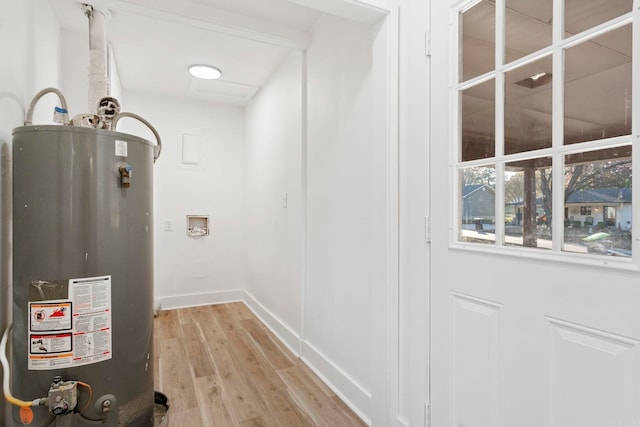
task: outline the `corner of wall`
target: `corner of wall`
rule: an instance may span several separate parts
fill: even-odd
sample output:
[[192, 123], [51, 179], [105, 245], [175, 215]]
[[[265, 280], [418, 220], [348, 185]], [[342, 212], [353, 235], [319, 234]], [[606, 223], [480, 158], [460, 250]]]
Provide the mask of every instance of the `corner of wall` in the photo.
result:
[[160, 297], [156, 299], [156, 307], [163, 310], [199, 306], [210, 305], [243, 301], [244, 291], [239, 289], [233, 290], [198, 293], [194, 293], [166, 296]]
[[263, 324], [275, 334], [279, 339], [296, 357], [300, 357], [300, 346], [301, 342], [299, 334], [294, 331], [263, 305], [249, 292], [245, 290], [243, 292], [243, 301]]
[[262, 323], [295, 355], [299, 358], [339, 397], [368, 425], [372, 423], [367, 414], [371, 413], [371, 408], [373, 401], [371, 392], [367, 390], [320, 351], [294, 331], [262, 304], [249, 292], [243, 290], [243, 301]]
[[374, 402], [372, 393], [366, 389], [347, 373], [320, 351], [313, 346], [309, 341], [305, 340], [302, 343], [302, 354], [301, 359], [315, 372], [332, 390], [339, 397], [368, 425], [372, 425], [372, 419], [366, 414], [371, 414]]

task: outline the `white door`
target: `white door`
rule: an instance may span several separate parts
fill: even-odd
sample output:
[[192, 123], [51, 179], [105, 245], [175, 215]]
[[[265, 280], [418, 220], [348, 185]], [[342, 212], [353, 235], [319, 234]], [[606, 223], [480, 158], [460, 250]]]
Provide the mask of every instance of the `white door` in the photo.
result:
[[[572, 210], [569, 201], [579, 199], [583, 206], [593, 202], [593, 217], [603, 217], [602, 203], [627, 209], [632, 201], [624, 195], [633, 191], [638, 201], [640, 130], [640, 1], [624, 0], [489, 0], [458, 2], [432, 1], [431, 160], [432, 258], [431, 425], [438, 427], [617, 427], [640, 426], [640, 233], [603, 223], [585, 225], [564, 216]], [[596, 199], [606, 193], [612, 203]], [[632, 222], [640, 220], [637, 208]]]

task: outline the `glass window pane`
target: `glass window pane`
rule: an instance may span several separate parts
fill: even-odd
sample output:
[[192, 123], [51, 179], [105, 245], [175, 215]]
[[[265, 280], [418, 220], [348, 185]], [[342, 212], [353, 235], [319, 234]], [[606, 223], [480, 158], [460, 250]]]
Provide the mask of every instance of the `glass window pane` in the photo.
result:
[[495, 154], [495, 80], [492, 79], [488, 81], [464, 90], [461, 96], [461, 160], [464, 161], [493, 157]]
[[632, 10], [633, 0], [565, 0], [565, 29], [567, 36], [571, 36], [625, 14]]
[[614, 137], [631, 133], [632, 106], [632, 29], [630, 24], [568, 49], [565, 58], [565, 74], [564, 143], [568, 144]]
[[461, 22], [461, 39], [462, 43], [461, 47], [462, 53], [461, 76], [463, 81], [476, 77], [492, 70], [495, 68], [495, 7], [494, 2], [488, 0], [484, 0], [462, 13]]
[[505, 176], [505, 231], [504, 244], [509, 245], [548, 249], [552, 249], [552, 188], [551, 184], [552, 178], [551, 166], [552, 162], [550, 157], [506, 163]]
[[505, 76], [505, 154], [509, 154], [551, 147], [552, 141], [552, 65], [551, 55], [508, 72]]
[[631, 145], [609, 149], [575, 154], [566, 156], [565, 163], [564, 189], [565, 207], [564, 251], [626, 257], [631, 257], [632, 200], [631, 196], [632, 186], [632, 174]]
[[461, 231], [460, 240], [466, 242], [495, 243], [495, 168], [492, 164], [491, 166], [486, 166], [466, 168], [460, 172], [461, 190], [461, 198], [460, 202], [461, 212]]
[[552, 41], [552, 26], [553, 4], [552, 0], [539, 0], [535, 1], [527, 0], [506, 0], [506, 33], [505, 62], [509, 62], [527, 55], [543, 48], [551, 45]]

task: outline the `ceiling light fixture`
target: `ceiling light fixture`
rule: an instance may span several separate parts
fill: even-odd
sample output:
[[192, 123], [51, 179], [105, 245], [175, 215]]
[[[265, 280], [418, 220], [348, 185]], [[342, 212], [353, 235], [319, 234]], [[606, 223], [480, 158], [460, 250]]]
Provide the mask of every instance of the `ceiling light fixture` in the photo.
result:
[[537, 73], [531, 76], [517, 82], [515, 84], [532, 89], [548, 84], [552, 81], [552, 73], [540, 72], [542, 73]]
[[189, 73], [193, 76], [201, 79], [205, 79], [210, 80], [219, 79], [222, 75], [221, 71], [217, 68], [209, 65], [200, 64], [196, 64], [189, 67]]

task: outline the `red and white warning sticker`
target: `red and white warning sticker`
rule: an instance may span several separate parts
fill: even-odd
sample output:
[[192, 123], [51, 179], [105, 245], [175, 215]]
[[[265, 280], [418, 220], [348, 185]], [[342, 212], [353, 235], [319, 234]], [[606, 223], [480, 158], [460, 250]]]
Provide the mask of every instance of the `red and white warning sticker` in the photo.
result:
[[52, 334], [30, 334], [30, 354], [52, 354], [70, 352], [72, 351], [72, 334], [69, 332], [66, 333]]
[[30, 303], [30, 331], [59, 331], [71, 329], [72, 323], [72, 305], [71, 301], [49, 301], [45, 302], [34, 302]]

